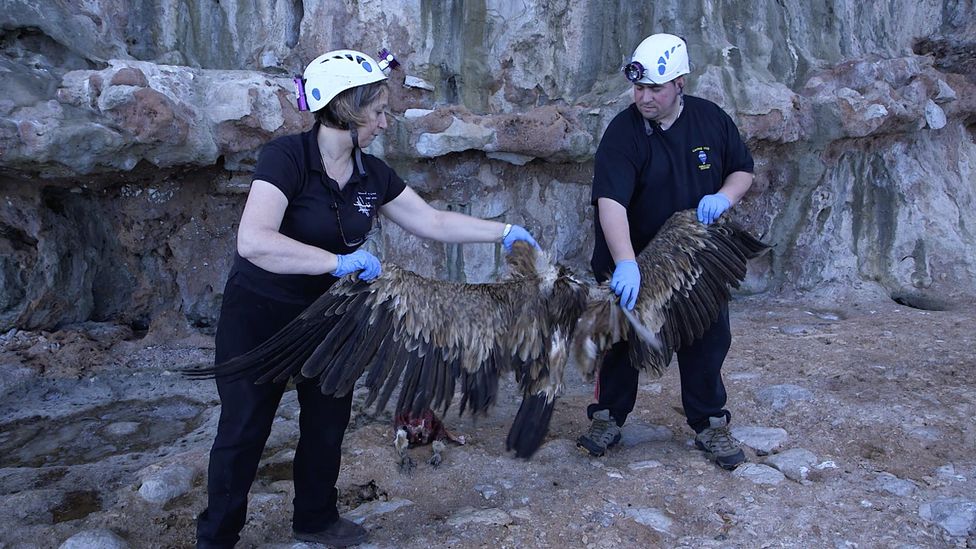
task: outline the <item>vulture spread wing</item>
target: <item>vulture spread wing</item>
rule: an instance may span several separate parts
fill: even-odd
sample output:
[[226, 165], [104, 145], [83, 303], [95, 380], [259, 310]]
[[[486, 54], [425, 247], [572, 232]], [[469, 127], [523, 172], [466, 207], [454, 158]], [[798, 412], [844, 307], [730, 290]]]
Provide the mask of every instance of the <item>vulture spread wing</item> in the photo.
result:
[[388, 263], [381, 276], [367, 284], [353, 275], [343, 278], [282, 330], [250, 352], [215, 366], [184, 370], [187, 377], [255, 378], [257, 383], [294, 379], [314, 379], [324, 393], [345, 396], [365, 372], [369, 406], [375, 401], [378, 409], [384, 408], [398, 385], [400, 389], [395, 412], [419, 414], [426, 408], [449, 408], [457, 386], [461, 391], [460, 412], [469, 406], [472, 414], [485, 412], [496, 400], [499, 377], [513, 371], [523, 393], [523, 402], [509, 432], [507, 447], [521, 457], [529, 457], [539, 447], [548, 427], [556, 394], [561, 385], [573, 329], [586, 304], [587, 288], [528, 244], [517, 243], [508, 258], [512, 275], [505, 281], [487, 284], [467, 284], [431, 280]]
[[592, 376], [598, 363], [597, 358], [618, 341], [629, 340], [631, 363], [659, 377], [669, 364], [673, 352], [701, 337], [718, 316], [730, 297], [730, 288], [737, 288], [745, 276], [747, 261], [766, 252], [770, 248], [724, 216], [709, 226], [697, 221], [695, 209], [674, 213], [637, 259], [642, 281], [636, 304], [632, 312], [624, 312], [619, 306], [617, 297], [605, 285], [598, 289], [596, 298], [591, 301], [579, 322], [574, 343], [574, 354], [584, 374]]
[[633, 363], [660, 376], [676, 349], [702, 336], [746, 274], [746, 262], [769, 248], [725, 218], [707, 226], [697, 221], [694, 209], [674, 214], [638, 258], [642, 282], [634, 312], [624, 312], [606, 285], [591, 290], [533, 247], [517, 242], [508, 258], [512, 275], [500, 282], [485, 284], [454, 283], [428, 279], [389, 263], [381, 276], [367, 284], [351, 275], [342, 279], [284, 328], [254, 350], [219, 365], [183, 370], [191, 378], [229, 377], [254, 379], [258, 382], [313, 379], [325, 394], [347, 396], [363, 373], [369, 393], [367, 404], [383, 409], [399, 386], [396, 413], [410, 412], [417, 417], [425, 408], [448, 409], [459, 387], [461, 412], [484, 413], [496, 400], [499, 378], [513, 371], [524, 397], [508, 434], [507, 447], [521, 457], [531, 457], [545, 437], [572, 343], [583, 373], [593, 375], [597, 357], [617, 341], [630, 340]]

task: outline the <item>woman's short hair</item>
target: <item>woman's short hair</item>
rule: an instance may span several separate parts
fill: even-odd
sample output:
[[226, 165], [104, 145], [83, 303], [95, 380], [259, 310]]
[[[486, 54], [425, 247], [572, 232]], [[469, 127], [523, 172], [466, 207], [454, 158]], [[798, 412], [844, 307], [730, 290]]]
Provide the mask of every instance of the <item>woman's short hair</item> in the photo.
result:
[[380, 81], [343, 90], [324, 107], [315, 113], [316, 120], [325, 126], [340, 129], [347, 129], [351, 127], [365, 125], [368, 121], [368, 115], [365, 111], [366, 107], [381, 97], [382, 93], [389, 90], [387, 81]]

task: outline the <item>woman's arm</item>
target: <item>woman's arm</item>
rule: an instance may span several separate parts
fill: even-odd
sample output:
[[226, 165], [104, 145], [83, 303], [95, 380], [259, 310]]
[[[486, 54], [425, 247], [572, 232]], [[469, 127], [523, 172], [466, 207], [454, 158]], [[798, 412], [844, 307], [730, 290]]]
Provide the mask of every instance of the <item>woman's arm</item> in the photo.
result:
[[277, 187], [263, 180], [254, 180], [251, 186], [241, 219], [237, 237], [237, 250], [240, 255], [264, 270], [280, 274], [305, 274], [316, 275], [334, 272], [337, 266], [337, 259], [335, 255], [325, 250], [299, 242], [283, 235], [279, 231], [281, 222], [288, 204], [287, 198]]
[[495, 242], [501, 241], [506, 224], [482, 219], [459, 213], [440, 210], [434, 208], [407, 186], [395, 199], [381, 207], [381, 212], [395, 223], [416, 236], [450, 243]]

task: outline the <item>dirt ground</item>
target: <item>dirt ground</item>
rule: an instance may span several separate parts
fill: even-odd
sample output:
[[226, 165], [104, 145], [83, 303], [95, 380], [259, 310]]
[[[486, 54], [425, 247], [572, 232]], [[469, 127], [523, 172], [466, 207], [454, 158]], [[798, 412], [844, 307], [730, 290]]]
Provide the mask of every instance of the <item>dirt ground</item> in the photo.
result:
[[[339, 483], [343, 512], [362, 520], [371, 533], [370, 548], [510, 547], [976, 547], [976, 364], [973, 329], [976, 311], [924, 311], [889, 302], [841, 304], [752, 297], [732, 303], [733, 345], [724, 370], [735, 433], [762, 432], [760, 451], [748, 450], [749, 464], [732, 473], [717, 468], [695, 449], [681, 410], [676, 367], [659, 380], [642, 380], [637, 407], [626, 426], [623, 443], [599, 460], [580, 454], [573, 441], [587, 426], [584, 410], [594, 390], [573, 371], [556, 409], [547, 442], [531, 461], [516, 460], [504, 451], [504, 438], [518, 404], [513, 381], [505, 384], [498, 406], [485, 418], [458, 417], [454, 408], [445, 419], [451, 430], [466, 437], [467, 445], [449, 447], [439, 469], [425, 464], [429, 446], [409, 451], [419, 464], [411, 474], [400, 473], [393, 455], [390, 413], [371, 415], [357, 406], [344, 445], [344, 464]], [[131, 547], [192, 547], [195, 514], [204, 507], [206, 462], [219, 408], [212, 382], [183, 381], [172, 369], [211, 358], [211, 338], [133, 334], [125, 328], [97, 325], [52, 334], [8, 333], [0, 339], [4, 395], [0, 409], [0, 548], [57, 547], [80, 532], [104, 529]], [[239, 547], [302, 547], [290, 538], [290, 458], [297, 432], [297, 405], [292, 391], [285, 398], [251, 496], [250, 514]], [[153, 503], [144, 496], [146, 482], [162, 469], [177, 466], [191, 472], [166, 501]], [[812, 455], [801, 475], [785, 478], [775, 470], [776, 457], [800, 448]], [[111, 439], [106, 433], [132, 433]]]

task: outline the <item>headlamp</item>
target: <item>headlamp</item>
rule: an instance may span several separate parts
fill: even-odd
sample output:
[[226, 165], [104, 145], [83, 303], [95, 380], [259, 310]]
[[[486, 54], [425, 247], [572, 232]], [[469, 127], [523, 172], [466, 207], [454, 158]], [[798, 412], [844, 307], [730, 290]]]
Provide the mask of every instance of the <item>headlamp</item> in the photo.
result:
[[378, 64], [380, 69], [384, 75], [389, 76], [390, 72], [399, 67], [400, 63], [396, 60], [394, 55], [387, 49], [383, 48], [378, 53]]
[[295, 86], [297, 101], [297, 106], [300, 111], [308, 111], [309, 109], [305, 93], [304, 86], [305, 80], [300, 76], [294, 76], [293, 81]]
[[627, 79], [633, 83], [636, 83], [643, 78], [645, 71], [644, 65], [637, 61], [632, 61], [623, 67], [623, 72]]

